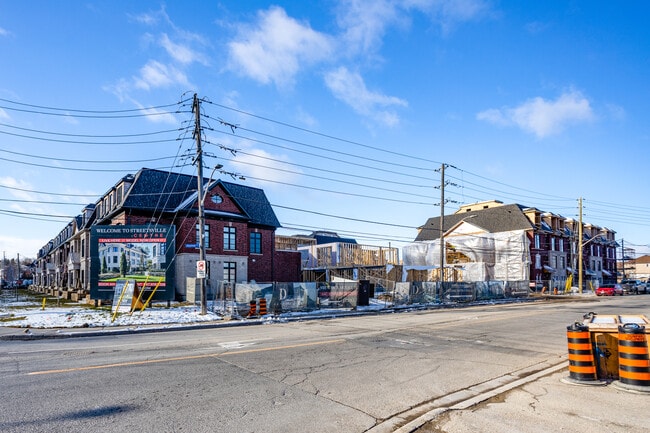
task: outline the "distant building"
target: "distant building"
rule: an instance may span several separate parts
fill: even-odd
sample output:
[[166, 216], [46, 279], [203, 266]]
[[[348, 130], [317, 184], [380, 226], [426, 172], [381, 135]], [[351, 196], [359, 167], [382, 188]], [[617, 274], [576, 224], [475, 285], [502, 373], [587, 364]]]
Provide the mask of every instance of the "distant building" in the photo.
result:
[[630, 278], [646, 280], [650, 279], [650, 255], [644, 255], [637, 258], [626, 261], [625, 265], [626, 269], [626, 277]]
[[358, 244], [355, 239], [342, 237], [335, 232], [325, 231], [315, 231], [308, 235], [284, 236], [276, 236], [276, 249], [284, 248], [300, 252], [301, 256], [302, 281], [312, 281], [325, 283], [330, 282], [334, 279], [340, 279], [354, 281], [367, 280], [376, 285], [387, 288], [392, 288], [395, 282], [399, 280], [398, 272], [393, 271], [400, 263], [398, 248]]
[[[531, 289], [538, 289], [544, 286], [563, 288], [570, 277], [572, 286], [578, 283], [578, 221], [531, 207], [514, 204], [506, 205], [499, 201], [488, 201], [461, 206], [455, 214], [443, 216], [443, 229], [445, 264], [444, 281], [476, 281], [514, 279], [528, 281]], [[588, 289], [590, 284], [595, 287], [602, 283], [615, 281], [617, 276], [615, 231], [583, 222], [583, 282]], [[410, 280], [438, 280], [440, 276], [440, 217], [432, 217], [420, 228], [414, 243], [404, 248], [403, 259], [405, 268], [411, 272]]]

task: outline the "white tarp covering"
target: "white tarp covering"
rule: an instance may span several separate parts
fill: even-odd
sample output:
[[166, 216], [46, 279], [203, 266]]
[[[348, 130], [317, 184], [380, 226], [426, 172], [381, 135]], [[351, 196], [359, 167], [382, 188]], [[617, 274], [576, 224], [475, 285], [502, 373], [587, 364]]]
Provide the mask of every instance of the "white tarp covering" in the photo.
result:
[[[466, 256], [471, 261], [457, 265], [462, 271], [463, 281], [488, 281], [492, 280], [511, 281], [529, 280], [529, 241], [524, 230], [506, 232], [459, 235], [452, 233], [446, 235], [444, 239], [448, 250], [452, 248]], [[402, 251], [403, 257], [404, 271], [412, 269], [434, 269], [440, 266], [440, 239], [431, 241], [416, 242], [403, 247]], [[454, 266], [446, 262], [446, 266]]]

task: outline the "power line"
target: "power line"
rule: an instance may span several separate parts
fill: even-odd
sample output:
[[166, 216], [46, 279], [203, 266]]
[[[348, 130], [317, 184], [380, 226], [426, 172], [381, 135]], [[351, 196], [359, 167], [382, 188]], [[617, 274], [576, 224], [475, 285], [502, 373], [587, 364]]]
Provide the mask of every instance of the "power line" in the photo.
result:
[[122, 141], [118, 142], [100, 141], [91, 141], [69, 140], [41, 137], [32, 136], [21, 134], [12, 133], [5, 131], [0, 131], [1, 134], [22, 138], [52, 142], [71, 144], [98, 145], [139, 145], [156, 144], [174, 142], [178, 139], [164, 139], [158, 140], [136, 141]]
[[393, 155], [405, 157], [412, 159], [434, 164], [438, 165], [442, 162], [430, 160], [425, 158], [408, 155], [376, 147], [330, 135], [300, 127], [261, 116], [257, 115], [241, 110], [208, 101], [206, 101], [207, 103], [232, 111], [279, 125], [325, 138], [341, 142], [347, 144], [351, 144], [368, 149]]
[[5, 185], [0, 185], [0, 188], [2, 188], [19, 191], [37, 194], [70, 197], [97, 197], [97, 194], [70, 194], [62, 193], [46, 192], [16, 187], [9, 186]]
[[[174, 156], [170, 156], [155, 158], [136, 160], [81, 160], [71, 159], [57, 158], [48, 156], [40, 155], [37, 156], [24, 153], [16, 152], [0, 148], [0, 152], [10, 153], [10, 154], [45, 160], [59, 161], [64, 162], [82, 163], [103, 164], [114, 164], [135, 163], [139, 163], [159, 161], [163, 160], [174, 159]], [[21, 163], [18, 161], [11, 161], [16, 162]]]

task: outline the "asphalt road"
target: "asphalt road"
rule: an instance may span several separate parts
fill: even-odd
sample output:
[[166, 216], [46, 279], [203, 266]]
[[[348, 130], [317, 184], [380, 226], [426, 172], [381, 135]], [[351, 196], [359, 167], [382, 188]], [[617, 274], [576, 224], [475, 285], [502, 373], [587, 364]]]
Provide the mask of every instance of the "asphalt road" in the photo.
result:
[[[479, 431], [555, 431], [551, 429], [525, 430], [522, 424], [499, 423], [493, 419], [517, 419], [509, 410], [524, 418], [526, 398], [557, 400], [529, 390], [542, 385], [547, 394], [557, 393], [559, 402], [569, 408], [577, 390], [556, 379], [566, 374], [566, 327], [590, 311], [606, 314], [650, 314], [650, 295], [613, 298], [590, 298], [575, 302], [544, 302], [408, 312], [252, 326], [31, 341], [0, 341], [0, 431], [5, 432], [293, 432], [382, 432], [397, 431], [444, 432]], [[621, 400], [642, 399], [646, 408], [650, 397], [620, 392]], [[470, 417], [474, 414], [484, 416], [496, 425]], [[603, 431], [636, 431], [630, 422], [625, 430]], [[570, 424], [560, 430], [577, 431]], [[545, 426], [541, 419], [535, 419], [537, 426]], [[617, 392], [607, 386], [602, 392]], [[548, 419], [557, 418], [552, 410]], [[595, 409], [601, 414], [608, 409]]]

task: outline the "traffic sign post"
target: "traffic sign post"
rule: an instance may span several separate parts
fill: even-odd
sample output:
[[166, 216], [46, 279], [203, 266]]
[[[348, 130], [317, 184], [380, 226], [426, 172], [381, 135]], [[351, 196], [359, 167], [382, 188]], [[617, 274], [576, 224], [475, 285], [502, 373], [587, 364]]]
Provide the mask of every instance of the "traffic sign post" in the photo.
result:
[[206, 261], [204, 260], [200, 260], [196, 262], [197, 272], [197, 278], [202, 278], [202, 279], [206, 277]]

